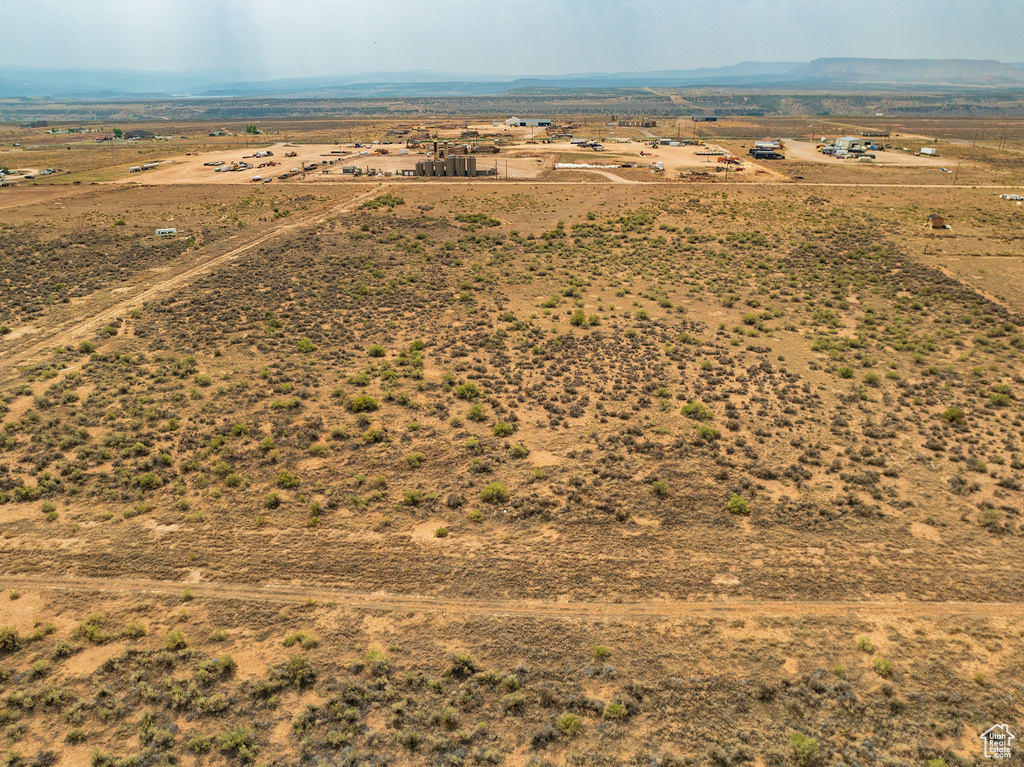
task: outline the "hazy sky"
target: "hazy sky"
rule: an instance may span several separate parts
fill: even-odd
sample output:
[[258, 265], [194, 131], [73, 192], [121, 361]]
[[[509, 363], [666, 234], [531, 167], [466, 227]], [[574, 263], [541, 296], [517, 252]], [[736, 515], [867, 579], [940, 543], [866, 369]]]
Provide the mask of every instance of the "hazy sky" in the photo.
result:
[[474, 73], [521, 74], [678, 69], [734, 64], [744, 60], [799, 61], [828, 56], [907, 58], [990, 58], [1010, 62], [1024, 61], [1024, 0], [861, 0], [841, 3], [833, 0], [437, 0], [109, 0], [0, 0], [0, 66], [193, 71], [212, 69], [244, 73], [254, 79], [424, 69]]

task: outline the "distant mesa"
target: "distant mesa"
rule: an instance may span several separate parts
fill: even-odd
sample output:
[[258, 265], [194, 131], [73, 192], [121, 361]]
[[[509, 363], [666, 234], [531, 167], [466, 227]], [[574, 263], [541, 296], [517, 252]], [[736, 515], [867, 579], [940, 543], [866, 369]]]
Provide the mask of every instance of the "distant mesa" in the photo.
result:
[[851, 58], [820, 58], [794, 68], [786, 74], [785, 79], [795, 81], [819, 81], [863, 85], [904, 85], [1017, 86], [1024, 85], [1024, 71], [1013, 65], [991, 60], [935, 59], [873, 59]]
[[741, 62], [735, 65], [684, 70], [660, 70], [607, 73], [594, 72], [523, 76], [418, 71], [376, 72], [254, 81], [230, 80], [227, 72], [176, 73], [8, 68], [0, 71], [0, 98], [81, 98], [116, 101], [186, 97], [212, 99], [265, 97], [287, 98], [464, 97], [547, 93], [561, 89], [728, 87], [752, 89], [790, 88], [895, 90], [907, 88], [961, 89], [974, 88], [1024, 88], [1024, 63], [1005, 63], [993, 60], [937, 59], [821, 58], [808, 62]]

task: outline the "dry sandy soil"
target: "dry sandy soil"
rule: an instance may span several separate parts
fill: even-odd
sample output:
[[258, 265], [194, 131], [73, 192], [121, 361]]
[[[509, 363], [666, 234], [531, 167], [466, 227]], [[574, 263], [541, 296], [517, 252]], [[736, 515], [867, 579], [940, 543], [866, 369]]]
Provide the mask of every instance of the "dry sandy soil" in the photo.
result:
[[[982, 762], [979, 734], [994, 724], [1024, 722], [1024, 500], [1024, 247], [1019, 208], [986, 190], [958, 187], [689, 183], [558, 182], [558, 175], [457, 186], [391, 178], [364, 183], [212, 184], [203, 154], [146, 174], [141, 183], [17, 187], [0, 196], [0, 661], [3, 731], [12, 764], [75, 764], [618, 765], [969, 765]], [[569, 153], [556, 145], [522, 145], [548, 162]], [[951, 230], [925, 229], [931, 211], [945, 213]], [[180, 236], [157, 240], [151, 230], [170, 223]]]

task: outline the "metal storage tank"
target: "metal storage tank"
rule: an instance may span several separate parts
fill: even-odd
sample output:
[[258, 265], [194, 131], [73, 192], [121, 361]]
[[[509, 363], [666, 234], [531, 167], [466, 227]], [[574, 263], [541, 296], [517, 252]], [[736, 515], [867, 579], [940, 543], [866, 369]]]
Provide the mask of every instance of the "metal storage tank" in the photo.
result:
[[456, 158], [453, 156], [446, 156], [444, 163], [445, 167], [445, 175], [452, 176], [456, 176]]
[[466, 175], [474, 178], [477, 174], [477, 158], [474, 156], [469, 156], [465, 158], [467, 171]]

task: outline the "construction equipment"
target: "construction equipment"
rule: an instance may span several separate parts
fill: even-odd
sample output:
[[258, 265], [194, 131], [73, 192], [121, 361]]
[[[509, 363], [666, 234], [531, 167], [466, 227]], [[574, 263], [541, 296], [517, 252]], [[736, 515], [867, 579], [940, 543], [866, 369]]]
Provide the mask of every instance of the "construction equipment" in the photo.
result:
[[293, 150], [292, 150], [285, 153], [285, 157], [295, 157], [297, 156], [297, 152]]

